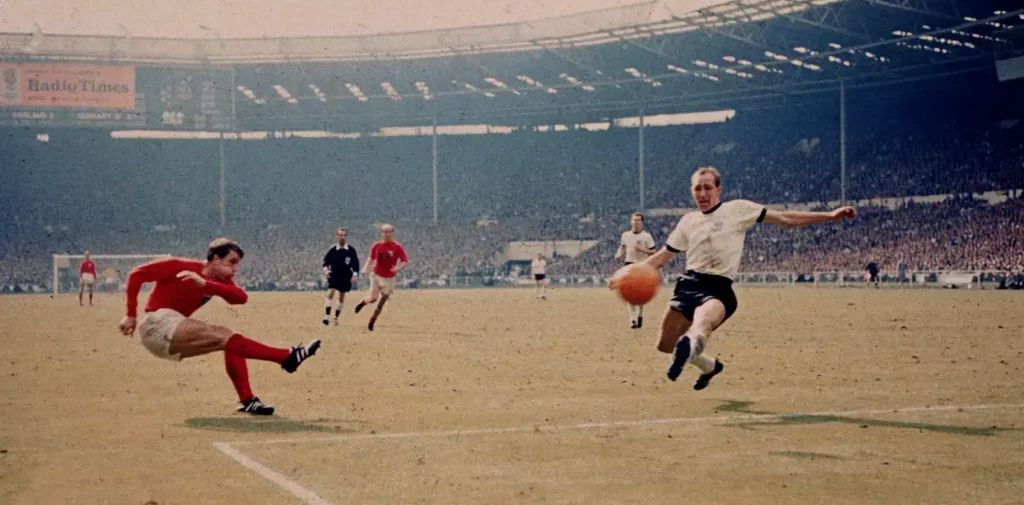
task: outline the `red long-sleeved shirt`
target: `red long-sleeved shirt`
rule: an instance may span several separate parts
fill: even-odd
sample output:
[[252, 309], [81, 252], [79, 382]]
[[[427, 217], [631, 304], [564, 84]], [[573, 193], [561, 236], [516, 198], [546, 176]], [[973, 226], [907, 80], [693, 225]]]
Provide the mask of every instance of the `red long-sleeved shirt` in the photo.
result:
[[164, 308], [175, 310], [188, 318], [213, 296], [219, 296], [230, 304], [245, 304], [248, 298], [247, 294], [230, 279], [225, 282], [220, 282], [207, 278], [205, 287], [199, 287], [191, 279], [180, 279], [176, 277], [179, 272], [187, 270], [202, 275], [203, 263], [198, 260], [171, 258], [151, 262], [135, 268], [128, 276], [126, 290], [127, 303], [126, 316], [137, 317], [137, 297], [142, 285], [149, 282], [155, 282], [156, 286], [150, 295], [144, 311], [149, 312]]
[[80, 269], [80, 275], [87, 273], [91, 274], [96, 278], [96, 270], [95, 263], [90, 260], [86, 260], [81, 264]]
[[408, 257], [403, 247], [396, 241], [385, 242], [383, 241], [376, 241], [372, 246], [369, 256], [375, 263], [373, 269], [375, 275], [382, 278], [393, 278], [397, 274], [392, 270], [400, 260], [404, 263], [408, 263]]

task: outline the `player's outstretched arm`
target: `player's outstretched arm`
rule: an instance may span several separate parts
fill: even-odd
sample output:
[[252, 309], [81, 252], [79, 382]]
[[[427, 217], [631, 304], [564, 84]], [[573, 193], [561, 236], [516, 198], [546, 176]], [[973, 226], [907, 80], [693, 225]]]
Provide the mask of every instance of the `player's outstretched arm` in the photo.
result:
[[[655, 253], [642, 263], [651, 266], [659, 270], [673, 258], [678, 253], [667, 246]], [[615, 277], [608, 280], [608, 289], [616, 289], [619, 279]]]
[[624, 258], [626, 251], [626, 245], [620, 243], [620, 244], [615, 255], [615, 260], [620, 260]]
[[203, 290], [204, 294], [220, 297], [230, 304], [235, 305], [243, 304], [247, 302], [248, 297], [244, 290], [232, 281], [222, 282], [207, 279], [195, 272], [188, 270], [184, 270], [175, 275], [177, 278], [186, 282], [192, 282]]
[[794, 211], [766, 210], [764, 222], [783, 226], [798, 227], [846, 219], [855, 219], [857, 215], [856, 208], [847, 206], [848, 207], [841, 207], [832, 211], [820, 212]]
[[219, 297], [229, 304], [234, 305], [241, 305], [247, 303], [248, 295], [243, 289], [232, 282], [227, 283], [207, 280], [204, 290], [205, 293], [210, 295]]
[[643, 262], [657, 269], [661, 269], [666, 264], [678, 253], [670, 248], [667, 245]]

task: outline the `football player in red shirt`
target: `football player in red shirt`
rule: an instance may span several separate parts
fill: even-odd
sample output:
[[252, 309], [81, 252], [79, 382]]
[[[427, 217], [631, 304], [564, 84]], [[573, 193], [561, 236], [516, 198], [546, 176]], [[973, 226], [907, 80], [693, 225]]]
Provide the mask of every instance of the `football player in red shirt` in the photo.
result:
[[89, 298], [89, 305], [93, 305], [93, 294], [94, 284], [97, 280], [97, 276], [95, 263], [91, 259], [91, 253], [87, 250], [84, 254], [85, 258], [80, 267], [80, 283], [79, 302], [81, 307], [83, 304], [83, 295], [87, 285], [88, 286]]
[[373, 331], [375, 323], [388, 299], [394, 291], [396, 274], [408, 266], [408, 260], [405, 250], [398, 242], [393, 240], [394, 230], [393, 226], [385, 223], [381, 228], [381, 240], [373, 244], [362, 273], [365, 276], [372, 266], [371, 286], [368, 298], [362, 300], [355, 308], [356, 314], [366, 305], [379, 300], [374, 312], [368, 323], [368, 330]]
[[[249, 383], [246, 359], [264, 360], [280, 364], [285, 371], [292, 373], [307, 359], [315, 354], [320, 346], [320, 339], [289, 349], [271, 347], [250, 339], [225, 327], [212, 325], [191, 318], [192, 314], [215, 295], [233, 305], [246, 303], [248, 296], [233, 280], [244, 253], [238, 244], [228, 239], [217, 239], [210, 244], [205, 262], [190, 259], [174, 258], [162, 259], [136, 267], [128, 276], [126, 291], [127, 303], [126, 314], [119, 326], [121, 332], [130, 337], [138, 327], [141, 344], [158, 357], [174, 361], [216, 352], [223, 351], [227, 373], [233, 383], [241, 404], [236, 411], [259, 415], [272, 415], [275, 408], [264, 404], [252, 393]], [[137, 297], [142, 285], [153, 281], [157, 284], [150, 295], [143, 314], [137, 321]]]

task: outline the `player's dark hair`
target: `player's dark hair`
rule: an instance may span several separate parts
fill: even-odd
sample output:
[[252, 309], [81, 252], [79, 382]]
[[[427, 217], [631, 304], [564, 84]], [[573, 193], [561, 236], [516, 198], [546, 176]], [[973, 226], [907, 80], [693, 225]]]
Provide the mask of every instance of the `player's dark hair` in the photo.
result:
[[645, 222], [645, 217], [643, 213], [638, 212], [631, 214], [631, 218], [633, 216], [638, 216], [641, 218], [641, 222]]
[[240, 259], [244, 257], [244, 252], [238, 243], [232, 240], [223, 238], [212, 241], [208, 249], [207, 260], [211, 261], [215, 258], [219, 258], [223, 259], [233, 251], [237, 253]]
[[338, 227], [340, 228], [337, 228], [336, 233], [339, 232], [345, 232], [347, 235], [347, 229]]

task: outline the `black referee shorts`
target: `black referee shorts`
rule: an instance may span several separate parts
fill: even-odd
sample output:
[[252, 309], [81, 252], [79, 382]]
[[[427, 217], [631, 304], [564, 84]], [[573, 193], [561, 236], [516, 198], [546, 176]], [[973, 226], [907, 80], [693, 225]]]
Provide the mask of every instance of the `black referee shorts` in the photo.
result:
[[726, 313], [725, 320], [729, 319], [736, 311], [738, 302], [732, 288], [732, 280], [726, 277], [710, 274], [699, 273], [691, 270], [682, 275], [677, 281], [672, 299], [668, 305], [692, 322], [695, 310], [702, 305], [713, 299], [719, 300], [725, 307]]
[[333, 289], [339, 292], [344, 293], [350, 292], [352, 287], [351, 282], [351, 275], [331, 275], [328, 280], [328, 288]]

